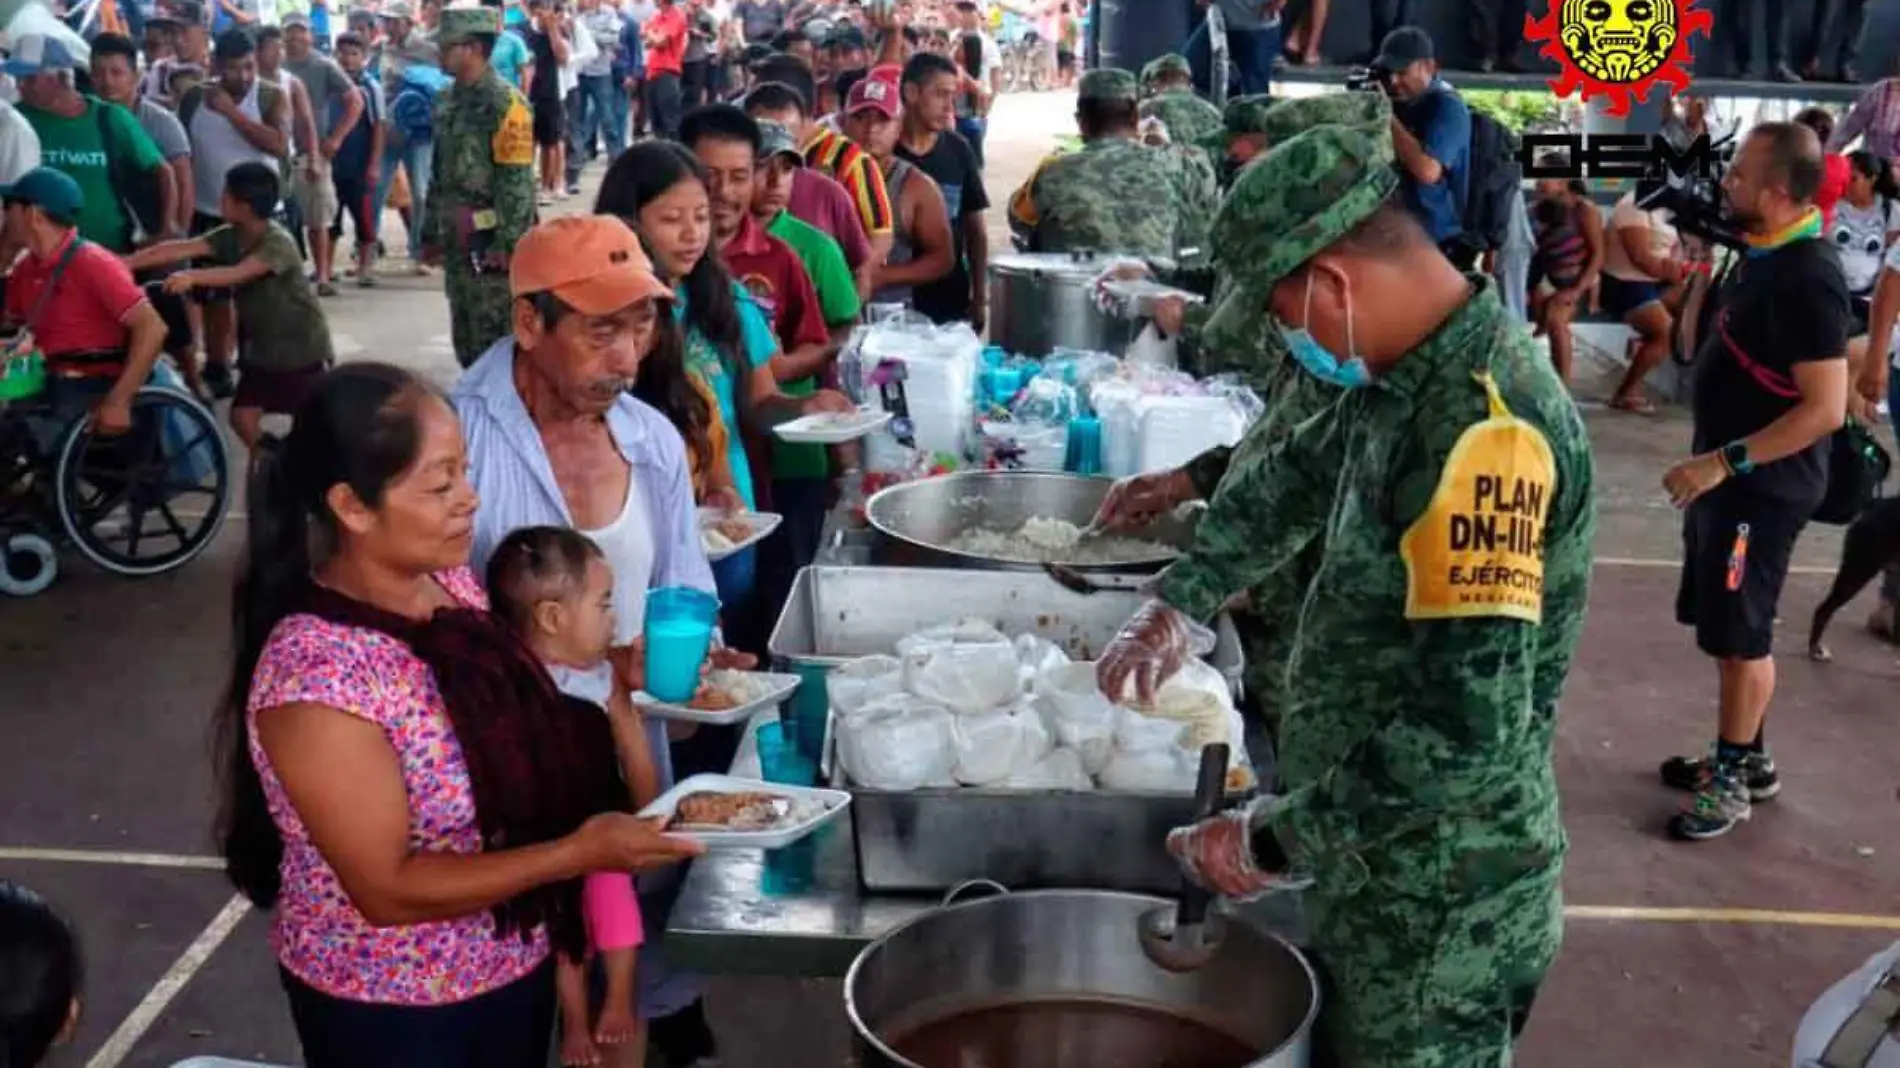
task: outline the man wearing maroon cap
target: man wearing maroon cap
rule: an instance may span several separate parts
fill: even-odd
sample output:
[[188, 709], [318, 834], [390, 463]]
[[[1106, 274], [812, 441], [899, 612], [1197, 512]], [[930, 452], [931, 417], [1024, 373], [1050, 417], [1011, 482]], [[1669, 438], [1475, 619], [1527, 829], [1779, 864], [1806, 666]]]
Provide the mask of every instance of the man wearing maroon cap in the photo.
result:
[[882, 171], [893, 209], [893, 242], [871, 300], [881, 303], [913, 304], [913, 288], [945, 278], [955, 264], [955, 251], [945, 198], [934, 180], [911, 163], [895, 155], [901, 129], [897, 67], [879, 67], [851, 87], [840, 116], [844, 133], [872, 156]]

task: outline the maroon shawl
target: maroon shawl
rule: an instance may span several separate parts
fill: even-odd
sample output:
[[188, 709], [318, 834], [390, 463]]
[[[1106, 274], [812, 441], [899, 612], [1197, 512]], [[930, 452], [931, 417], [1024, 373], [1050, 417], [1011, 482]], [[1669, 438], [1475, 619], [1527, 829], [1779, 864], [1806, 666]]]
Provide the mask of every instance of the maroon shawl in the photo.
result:
[[[563, 696], [533, 653], [491, 612], [469, 607], [439, 609], [427, 622], [406, 618], [312, 583], [300, 609], [336, 624], [379, 631], [407, 645], [432, 673], [463, 754], [470, 779], [484, 850], [497, 851], [551, 841], [567, 836], [595, 813], [628, 808], [629, 797], [619, 774], [611, 726], [597, 705]], [[579, 957], [586, 945], [578, 879], [534, 888], [493, 908], [498, 935], [526, 937], [545, 924], [557, 949]]]

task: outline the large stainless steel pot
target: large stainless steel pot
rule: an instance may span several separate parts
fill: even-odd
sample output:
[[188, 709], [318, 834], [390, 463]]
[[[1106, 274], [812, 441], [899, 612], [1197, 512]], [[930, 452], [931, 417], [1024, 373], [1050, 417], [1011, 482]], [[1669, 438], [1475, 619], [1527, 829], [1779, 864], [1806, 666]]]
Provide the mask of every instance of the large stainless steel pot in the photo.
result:
[[[899, 484], [876, 493], [867, 503], [867, 520], [875, 535], [872, 551], [873, 563], [886, 566], [931, 567], [994, 570], [1039, 571], [1042, 565], [975, 555], [948, 547], [961, 533], [980, 527], [1001, 531], [1016, 530], [1032, 517], [1059, 518], [1083, 527], [1089, 523], [1113, 483], [1112, 479], [1046, 472], [967, 471]], [[1194, 519], [1170, 516], [1139, 532], [1139, 538], [1184, 550], [1192, 541]], [[1173, 553], [1108, 565], [1083, 566], [1080, 571], [1146, 573], [1158, 570], [1173, 559]]]
[[[845, 981], [846, 1010], [853, 1027], [860, 1061], [867, 1068], [923, 1068], [897, 1054], [892, 1041], [921, 1025], [979, 1008], [1039, 1001], [1105, 1001], [1166, 1012], [1218, 1030], [1260, 1052], [1245, 1068], [1305, 1068], [1320, 996], [1315, 972], [1299, 951], [1287, 942], [1238, 920], [1228, 923], [1225, 938], [1213, 959], [1199, 970], [1184, 974], [1165, 971], [1147, 959], [1136, 938], [1136, 921], [1143, 911], [1172, 904], [1163, 898], [1100, 891], [1052, 890], [1003, 894], [955, 904], [919, 916], [866, 947], [853, 962]], [[1059, 1043], [1053, 1058], [1046, 1048], [1006, 1068], [1086, 1068], [1102, 1059], [1091, 1054], [1086, 1034]]]
[[1060, 346], [1122, 355], [1136, 336], [1135, 323], [1097, 307], [1092, 283], [1105, 267], [1105, 261], [1090, 253], [1003, 253], [990, 259], [988, 280], [991, 341], [1010, 352], [1040, 358]]

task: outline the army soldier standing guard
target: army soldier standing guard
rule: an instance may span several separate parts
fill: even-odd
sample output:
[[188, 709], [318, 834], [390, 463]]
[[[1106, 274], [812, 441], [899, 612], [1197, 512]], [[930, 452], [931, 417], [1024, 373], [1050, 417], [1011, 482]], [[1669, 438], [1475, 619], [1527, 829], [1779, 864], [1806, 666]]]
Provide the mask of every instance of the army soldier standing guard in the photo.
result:
[[488, 61], [502, 26], [500, 10], [485, 8], [446, 8], [441, 14], [437, 38], [445, 70], [455, 79], [435, 108], [433, 174], [422, 221], [425, 259], [444, 264], [455, 356], [465, 368], [511, 330], [508, 260], [516, 243], [534, 222], [533, 164], [535, 152], [532, 115], [524, 96], [492, 70]]
[[1271, 891], [1294, 869], [1314, 879], [1305, 899], [1316, 956], [1329, 981], [1320, 1030], [1339, 1068], [1430, 1068], [1505, 1064], [1562, 937], [1560, 878], [1565, 847], [1552, 760], [1556, 705], [1583, 626], [1594, 524], [1592, 458], [1582, 420], [1563, 385], [1484, 276], [1459, 273], [1402, 205], [1388, 148], [1359, 128], [1325, 125], [1284, 141], [1242, 172], [1216, 223], [1215, 246], [1231, 279], [1215, 321], [1234, 316], [1280, 334], [1301, 370], [1341, 391], [1337, 401], [1266, 448], [1237, 448], [1187, 552], [1153, 581], [1152, 594], [1102, 654], [1097, 679], [1111, 697], [1145, 698], [1190, 655], [1196, 626], [1318, 545], [1318, 567], [1295, 604], [1263, 606], [1297, 620], [1282, 695], [1280, 791], [1170, 835], [1169, 848], [1197, 880], [1226, 895]]

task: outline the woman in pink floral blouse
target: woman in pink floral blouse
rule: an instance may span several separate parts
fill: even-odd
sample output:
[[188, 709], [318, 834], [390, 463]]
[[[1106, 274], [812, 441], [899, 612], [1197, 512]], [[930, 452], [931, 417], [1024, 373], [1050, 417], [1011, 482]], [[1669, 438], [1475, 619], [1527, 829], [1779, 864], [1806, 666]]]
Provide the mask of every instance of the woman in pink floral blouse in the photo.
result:
[[309, 1068], [510, 1068], [545, 1063], [554, 1014], [549, 944], [580, 944], [579, 879], [589, 872], [664, 868], [696, 850], [628, 814], [625, 787], [599, 772], [601, 722], [561, 699], [537, 661], [490, 617], [481, 589], [466, 568], [475, 507], [457, 419], [440, 394], [394, 366], [352, 363], [331, 373], [298, 413], [290, 436], [264, 451], [251, 495], [251, 535], [234, 602], [237, 651], [221, 721], [225, 792], [221, 831], [230, 877], [254, 902], [274, 910], [273, 944]]

